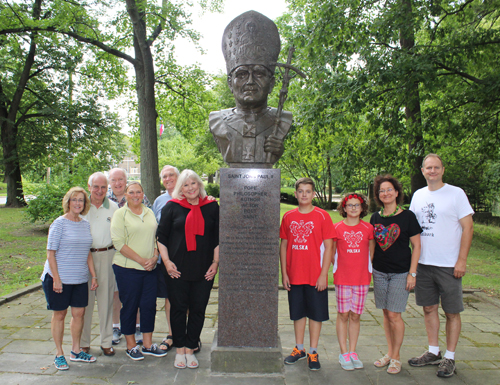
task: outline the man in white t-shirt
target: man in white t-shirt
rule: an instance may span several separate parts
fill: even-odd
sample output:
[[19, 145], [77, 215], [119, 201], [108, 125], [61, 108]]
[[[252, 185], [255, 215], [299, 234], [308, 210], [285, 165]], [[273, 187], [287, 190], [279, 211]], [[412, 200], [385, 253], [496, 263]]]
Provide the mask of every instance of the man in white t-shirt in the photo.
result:
[[[410, 208], [415, 214], [423, 231], [421, 235], [421, 251], [417, 273], [415, 292], [417, 306], [423, 306], [424, 316], [429, 345], [429, 350], [420, 356], [412, 358], [407, 362], [412, 366], [439, 365], [437, 373], [438, 377], [451, 377], [455, 370], [455, 352], [461, 329], [461, 321], [460, 312], [464, 310], [462, 291], [462, 278], [466, 272], [466, 263], [473, 236], [473, 210], [464, 191], [457, 187], [443, 183], [442, 178], [445, 170], [441, 158], [435, 154], [428, 154], [424, 159], [421, 170], [429, 186], [417, 190], [413, 196]], [[440, 325], [438, 309], [440, 299], [446, 318], [446, 337], [447, 349], [443, 358], [439, 349], [438, 333]]]

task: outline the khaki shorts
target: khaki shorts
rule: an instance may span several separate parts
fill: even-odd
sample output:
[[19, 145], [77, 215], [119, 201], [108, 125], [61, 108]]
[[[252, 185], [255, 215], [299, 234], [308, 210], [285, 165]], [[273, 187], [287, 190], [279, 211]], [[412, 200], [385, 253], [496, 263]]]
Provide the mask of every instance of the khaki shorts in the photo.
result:
[[438, 304], [441, 298], [441, 305], [445, 313], [454, 314], [461, 313], [464, 309], [462, 287], [462, 279], [453, 277], [454, 267], [442, 267], [419, 264], [417, 270], [417, 274], [415, 292], [416, 304], [420, 306], [432, 306]]

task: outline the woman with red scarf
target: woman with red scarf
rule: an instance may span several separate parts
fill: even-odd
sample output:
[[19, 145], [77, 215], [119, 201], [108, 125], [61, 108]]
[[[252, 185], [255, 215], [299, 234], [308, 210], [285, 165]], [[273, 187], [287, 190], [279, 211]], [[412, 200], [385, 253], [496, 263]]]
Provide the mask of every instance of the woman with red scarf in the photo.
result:
[[177, 368], [197, 368], [199, 364], [192, 351], [197, 347], [204, 322], [206, 309], [219, 263], [219, 207], [216, 201], [208, 200], [201, 178], [193, 170], [184, 170], [179, 176], [172, 194], [173, 198], [162, 208], [161, 219], [157, 231], [158, 245], [162, 259], [167, 271], [167, 284], [171, 306], [171, 323], [173, 338], [173, 344], [177, 349], [174, 365]]

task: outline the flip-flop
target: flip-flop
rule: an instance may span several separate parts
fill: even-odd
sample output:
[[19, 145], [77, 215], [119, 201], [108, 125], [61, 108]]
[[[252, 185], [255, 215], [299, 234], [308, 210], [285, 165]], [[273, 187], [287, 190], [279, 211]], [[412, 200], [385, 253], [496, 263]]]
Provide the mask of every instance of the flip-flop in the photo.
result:
[[379, 359], [374, 362], [374, 366], [380, 368], [384, 367], [390, 364], [391, 358], [387, 354], [383, 357]]
[[[161, 350], [168, 352], [169, 351], [173, 348], [173, 338], [171, 335], [168, 335], [160, 344], [159, 346]], [[167, 343], [167, 342], [169, 339], [172, 340], [172, 343], [170, 344]], [[162, 348], [165, 347], [167, 348]]]

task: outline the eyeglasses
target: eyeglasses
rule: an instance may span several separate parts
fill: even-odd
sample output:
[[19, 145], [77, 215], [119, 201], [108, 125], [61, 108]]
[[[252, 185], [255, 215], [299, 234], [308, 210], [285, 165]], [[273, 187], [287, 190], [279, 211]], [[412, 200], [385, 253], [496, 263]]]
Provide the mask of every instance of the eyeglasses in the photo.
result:
[[361, 207], [361, 204], [357, 203], [359, 204], [348, 204], [345, 206], [349, 209], [355, 208], [357, 209]]
[[379, 190], [379, 195], [381, 194], [394, 192], [395, 190], [393, 188], [389, 188], [385, 190]]
[[70, 201], [76, 203], [83, 203], [86, 201], [83, 199], [71, 198]]

